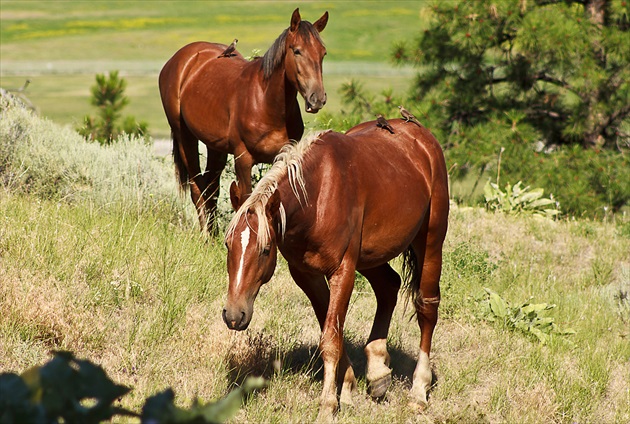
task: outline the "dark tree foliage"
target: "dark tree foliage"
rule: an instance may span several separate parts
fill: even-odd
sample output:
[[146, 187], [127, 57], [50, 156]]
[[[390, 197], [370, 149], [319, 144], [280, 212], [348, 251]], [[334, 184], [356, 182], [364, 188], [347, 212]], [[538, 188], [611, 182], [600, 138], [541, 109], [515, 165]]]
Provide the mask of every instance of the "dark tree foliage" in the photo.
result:
[[437, 2], [431, 7], [432, 23], [409, 48], [397, 44], [392, 55], [400, 63], [412, 63], [421, 69], [416, 80], [414, 98], [419, 102], [429, 100], [429, 112], [443, 116], [439, 126], [452, 144], [470, 141], [456, 136], [468, 128], [495, 123], [512, 125], [527, 124], [544, 144], [577, 144], [615, 147], [627, 141], [627, 128], [630, 111], [629, 22], [630, 6], [628, 1], [585, 0], [579, 1], [563, 0], [504, 0], [500, 1], [477, 1]]
[[[431, 23], [411, 41], [403, 41], [392, 47], [392, 59], [398, 64], [413, 64], [419, 71], [405, 103], [444, 145], [452, 179], [471, 177], [475, 182], [469, 196], [455, 200], [470, 201], [481, 180], [497, 172], [498, 152], [503, 152], [501, 174], [503, 184], [522, 180], [527, 185], [544, 188], [560, 201], [561, 211], [573, 215], [600, 216], [607, 211], [617, 212], [630, 202], [630, 186], [627, 175], [630, 162], [630, 0], [477, 0], [473, 1], [437, 1], [419, 12]], [[347, 95], [345, 100], [357, 105], [358, 99]]]

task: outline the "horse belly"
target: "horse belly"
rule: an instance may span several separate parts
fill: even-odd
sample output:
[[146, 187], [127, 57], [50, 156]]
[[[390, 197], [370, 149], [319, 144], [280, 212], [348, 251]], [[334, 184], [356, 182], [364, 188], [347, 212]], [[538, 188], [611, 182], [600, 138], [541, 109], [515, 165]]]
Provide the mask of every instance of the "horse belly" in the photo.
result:
[[389, 224], [381, 224], [381, 228], [377, 228], [378, 224], [368, 230], [364, 228], [361, 246], [357, 265], [357, 269], [369, 269], [386, 263], [400, 255], [411, 243], [420, 229], [420, 221], [413, 225], [409, 225], [405, 227], [392, 228]]
[[[429, 204], [430, 190], [424, 177], [420, 173], [417, 178], [412, 178], [408, 181], [396, 183], [395, 175], [391, 175], [391, 179], [385, 178], [380, 178], [371, 185], [372, 189], [368, 192], [365, 204], [365, 211], [362, 225], [361, 246], [359, 258], [359, 265], [365, 268], [371, 266], [377, 266], [387, 262], [401, 254], [407, 248], [417, 235], [421, 228]], [[414, 187], [413, 191], [408, 190], [407, 187]]]

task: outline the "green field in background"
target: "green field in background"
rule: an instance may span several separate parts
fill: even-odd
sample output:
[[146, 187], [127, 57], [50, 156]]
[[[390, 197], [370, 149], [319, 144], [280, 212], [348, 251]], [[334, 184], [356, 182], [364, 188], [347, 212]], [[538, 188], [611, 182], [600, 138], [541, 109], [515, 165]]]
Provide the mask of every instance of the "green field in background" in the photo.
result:
[[[187, 43], [200, 40], [228, 43], [235, 37], [239, 39], [238, 49], [246, 56], [256, 52], [263, 53], [289, 24], [292, 11], [299, 6], [303, 20], [315, 21], [327, 10], [330, 15], [328, 25], [322, 34], [328, 53], [324, 63], [325, 82], [329, 100], [327, 107], [330, 112], [338, 112], [341, 108], [339, 86], [353, 78], [362, 81], [366, 89], [377, 92], [390, 87], [399, 94], [407, 89], [413, 77], [413, 69], [394, 67], [389, 60], [394, 43], [412, 40], [427, 20], [422, 1], [286, 2], [244, 1], [181, 1], [175, 2], [153, 1], [54, 1], [2, 1], [0, 20], [0, 86], [7, 89], [19, 88], [27, 78], [32, 81], [25, 93], [43, 115], [63, 124], [78, 124], [84, 115], [95, 113], [89, 102], [89, 89], [94, 83], [94, 74], [117, 70], [127, 79], [130, 104], [124, 113], [148, 122], [153, 137], [166, 137], [169, 130], [163, 115], [157, 85], [157, 75], [162, 66], [175, 51]], [[306, 121], [312, 121], [317, 116], [305, 115]]]

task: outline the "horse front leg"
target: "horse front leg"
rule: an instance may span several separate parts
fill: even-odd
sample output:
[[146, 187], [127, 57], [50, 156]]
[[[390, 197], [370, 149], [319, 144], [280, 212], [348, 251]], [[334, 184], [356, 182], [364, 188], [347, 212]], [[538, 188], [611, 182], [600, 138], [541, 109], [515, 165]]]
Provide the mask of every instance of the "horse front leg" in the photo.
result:
[[330, 298], [328, 309], [323, 327], [320, 343], [320, 349], [324, 365], [324, 376], [320, 410], [317, 418], [317, 422], [330, 422], [338, 409], [338, 391], [343, 392], [345, 387], [346, 393], [351, 392], [356, 384], [355, 376], [344, 349], [343, 330], [349, 303], [354, 284], [355, 270], [354, 263], [347, 263], [350, 261], [343, 261], [339, 269], [329, 278]]
[[254, 163], [254, 159], [248, 151], [245, 149], [234, 154], [235, 170], [239, 190], [241, 194], [240, 199], [241, 204], [250, 196], [252, 192], [251, 171]]
[[[329, 306], [330, 296], [330, 292], [328, 285], [324, 276], [320, 274], [313, 274], [304, 272], [290, 266], [289, 269], [292, 276], [297, 285], [302, 289], [309, 299], [318, 320], [320, 328], [323, 332]], [[353, 405], [353, 394], [356, 390], [357, 384], [350, 360], [344, 347], [339, 366], [339, 376], [337, 383], [341, 385], [340, 403], [348, 405]]]

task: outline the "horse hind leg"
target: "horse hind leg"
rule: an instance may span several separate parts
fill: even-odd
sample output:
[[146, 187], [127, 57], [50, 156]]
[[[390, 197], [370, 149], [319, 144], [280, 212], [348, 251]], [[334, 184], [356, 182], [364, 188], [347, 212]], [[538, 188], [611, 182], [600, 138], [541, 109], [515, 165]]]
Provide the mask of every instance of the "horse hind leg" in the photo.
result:
[[432, 373], [430, 365], [430, 354], [433, 334], [438, 318], [438, 309], [440, 301], [440, 292], [439, 283], [442, 265], [442, 248], [446, 230], [446, 223], [435, 216], [433, 222], [428, 222], [424, 225], [416, 239], [412, 244], [413, 250], [416, 256], [416, 264], [418, 272], [417, 290], [415, 294], [414, 304], [421, 333], [420, 349], [417, 364], [413, 376], [413, 383], [410, 396], [410, 403], [412, 407], [422, 410], [428, 406], [427, 395], [432, 383]]
[[204, 201], [204, 211], [207, 218], [207, 227], [210, 233], [214, 234], [218, 231], [217, 212], [217, 206], [220, 193], [220, 177], [226, 165], [227, 159], [227, 153], [214, 151], [209, 148], [207, 150], [207, 157], [206, 170], [204, 174], [204, 178], [205, 188], [202, 194]]
[[369, 394], [374, 398], [380, 398], [384, 396], [392, 381], [391, 375], [392, 371], [389, 367], [390, 359], [386, 343], [393, 312], [397, 302], [397, 297], [401, 283], [400, 277], [387, 263], [376, 268], [360, 271], [368, 280], [374, 291], [377, 301], [377, 308], [371, 332], [364, 350], [367, 360], [366, 370], [367, 388]]
[[[179, 132], [173, 132], [174, 150], [174, 158], [180, 179], [180, 184], [184, 185], [187, 183], [189, 187], [192, 201], [197, 211], [201, 228], [203, 232], [207, 232], [209, 220], [207, 214], [204, 196], [207, 186], [204, 176], [201, 171], [199, 157], [198, 140], [190, 131], [187, 127], [183, 126]], [[188, 179], [185, 181], [181, 180], [184, 176]]]

